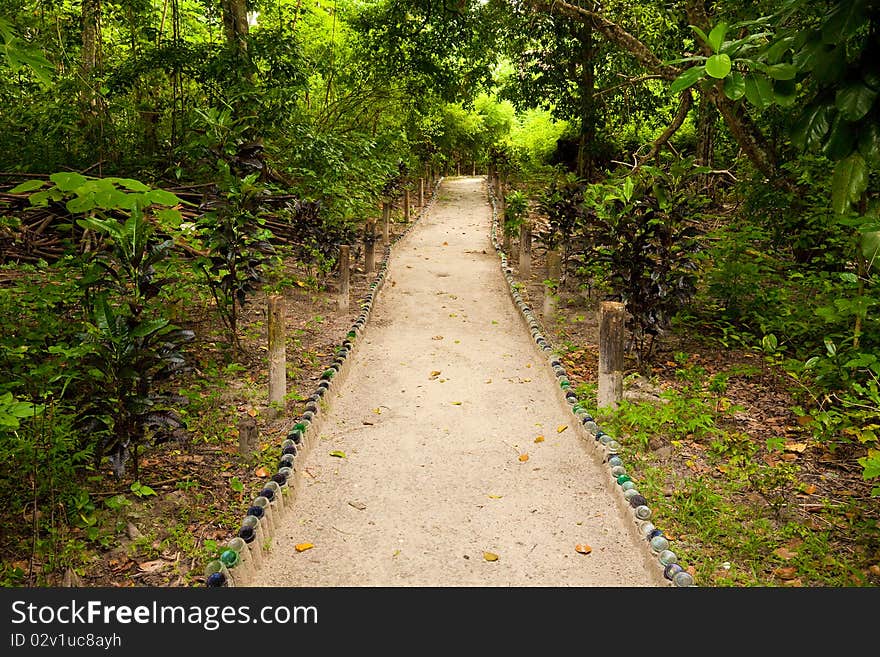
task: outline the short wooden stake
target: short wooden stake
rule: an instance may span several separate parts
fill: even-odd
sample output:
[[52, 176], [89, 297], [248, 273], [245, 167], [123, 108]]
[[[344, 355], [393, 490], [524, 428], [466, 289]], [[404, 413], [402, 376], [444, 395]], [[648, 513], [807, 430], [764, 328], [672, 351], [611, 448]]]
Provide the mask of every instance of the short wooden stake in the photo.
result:
[[390, 243], [390, 225], [391, 203], [386, 200], [383, 204], [383, 245], [388, 246]]
[[245, 414], [238, 422], [239, 440], [239, 453], [242, 458], [246, 460], [250, 459], [258, 449], [259, 433], [255, 418]]
[[597, 403], [599, 407], [617, 408], [619, 402], [623, 396], [623, 387], [625, 320], [625, 306], [622, 302], [601, 301], [599, 312], [599, 350]]
[[338, 275], [338, 291], [337, 308], [339, 312], [346, 313], [349, 311], [350, 299], [350, 245], [341, 245], [338, 264], [339, 268]]
[[376, 220], [372, 218], [367, 220], [365, 231], [364, 247], [365, 257], [365, 273], [372, 273], [375, 269], [375, 252], [376, 230]]
[[524, 221], [521, 226], [520, 233], [519, 256], [519, 275], [525, 278], [531, 276], [531, 226], [528, 221]]
[[268, 349], [269, 371], [269, 401], [272, 406], [279, 405], [283, 406], [286, 395], [286, 379], [285, 322], [283, 298], [280, 294], [268, 297]]
[[425, 185], [425, 178], [420, 178], [419, 181], [418, 204], [420, 209], [424, 208]]
[[404, 221], [407, 225], [410, 221], [410, 193], [409, 189], [404, 189]]

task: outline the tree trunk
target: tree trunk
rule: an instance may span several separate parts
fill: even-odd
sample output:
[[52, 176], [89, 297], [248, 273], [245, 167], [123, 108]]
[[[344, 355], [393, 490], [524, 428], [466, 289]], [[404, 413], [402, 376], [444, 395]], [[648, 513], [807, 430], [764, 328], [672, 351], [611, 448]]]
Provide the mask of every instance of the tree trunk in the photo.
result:
[[595, 145], [596, 133], [595, 96], [595, 69], [593, 59], [594, 54], [592, 21], [587, 20], [577, 32], [581, 44], [580, 53], [581, 77], [580, 81], [581, 107], [581, 125], [578, 150], [577, 167], [577, 173], [579, 177], [592, 181], [595, 173]]

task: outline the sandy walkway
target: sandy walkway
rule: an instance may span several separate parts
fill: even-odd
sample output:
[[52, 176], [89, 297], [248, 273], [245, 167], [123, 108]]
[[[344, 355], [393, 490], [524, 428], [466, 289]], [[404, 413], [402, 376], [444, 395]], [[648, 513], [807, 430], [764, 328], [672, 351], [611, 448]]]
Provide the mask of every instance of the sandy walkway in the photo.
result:
[[[633, 522], [621, 512], [606, 485], [607, 475], [594, 460], [556, 394], [556, 380], [536, 349], [510, 298], [489, 238], [489, 213], [482, 178], [446, 179], [437, 204], [410, 234], [395, 246], [388, 277], [345, 381], [333, 391], [332, 406], [308, 454], [297, 463], [299, 481], [296, 499], [277, 533], [272, 551], [252, 584], [256, 586], [656, 586], [661, 580], [651, 571], [627, 526]], [[587, 543], [593, 548], [588, 556], [575, 552], [575, 545]], [[313, 548], [297, 554], [295, 543], [314, 543]], [[497, 562], [484, 560], [484, 551], [498, 554]], [[334, 449], [345, 452], [345, 459], [328, 455]]]

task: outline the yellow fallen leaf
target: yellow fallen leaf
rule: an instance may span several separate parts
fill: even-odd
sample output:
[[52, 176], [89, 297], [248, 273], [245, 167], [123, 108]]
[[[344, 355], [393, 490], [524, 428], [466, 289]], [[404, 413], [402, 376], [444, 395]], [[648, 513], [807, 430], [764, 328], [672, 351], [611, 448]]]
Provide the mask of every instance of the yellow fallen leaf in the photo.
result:
[[252, 408], [246, 411], [249, 416], [254, 417], [255, 417], [257, 413], [256, 409]]
[[529, 455], [524, 453], [519, 456], [519, 461], [524, 462], [528, 461], [529, 457]]
[[432, 371], [430, 375], [429, 376], [430, 379], [436, 379], [441, 373], [441, 371]]
[[381, 414], [381, 408], [378, 407], [374, 409], [373, 408], [372, 412], [378, 415]]
[[256, 469], [255, 474], [257, 477], [265, 478], [270, 476], [270, 472], [269, 471], [266, 467], [262, 466], [260, 466], [260, 467]]
[[460, 401], [454, 401], [450, 403], [453, 405], [462, 405], [462, 402]]
[[310, 549], [314, 547], [315, 546], [311, 543], [300, 543], [295, 545], [295, 550], [300, 553]]
[[785, 445], [785, 451], [801, 453], [805, 451], [808, 446], [804, 443], [789, 443]]
[[500, 558], [497, 554], [490, 552], [484, 551], [483, 556], [486, 561], [492, 562], [496, 561]]
[[584, 554], [588, 554], [592, 552], [591, 546], [584, 544], [579, 544], [575, 546], [575, 550], [579, 553]]
[[567, 429], [569, 427], [566, 425], [559, 425], [557, 428], [557, 432], [560, 433], [561, 433]]
[[534, 440], [535, 443], [539, 443], [544, 442], [545, 438], [543, 437], [545, 436], [539, 435]]
[[340, 458], [346, 458], [346, 455], [344, 451], [338, 450], [334, 450], [329, 453], [330, 456], [332, 456]]
[[498, 495], [489, 495], [487, 496], [491, 499], [500, 499], [504, 496]]

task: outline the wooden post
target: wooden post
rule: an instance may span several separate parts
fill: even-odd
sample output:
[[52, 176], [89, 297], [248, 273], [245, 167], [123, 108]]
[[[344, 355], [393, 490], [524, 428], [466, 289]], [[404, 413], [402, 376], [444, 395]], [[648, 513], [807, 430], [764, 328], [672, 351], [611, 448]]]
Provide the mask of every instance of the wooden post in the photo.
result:
[[420, 210], [424, 207], [425, 185], [425, 178], [420, 178], [419, 181], [418, 203]]
[[410, 193], [409, 189], [404, 189], [404, 222], [409, 225], [410, 219]]
[[338, 264], [339, 268], [338, 277], [339, 282], [338, 287], [338, 291], [337, 308], [340, 313], [348, 313], [350, 302], [350, 245], [341, 245]]
[[268, 305], [268, 349], [269, 371], [269, 401], [271, 405], [283, 405], [286, 394], [286, 364], [285, 341], [285, 323], [283, 297], [279, 295], [269, 296]]
[[239, 440], [239, 455], [245, 459], [250, 459], [257, 450], [258, 444], [259, 434], [255, 418], [245, 414], [238, 422]]
[[599, 316], [599, 350], [597, 403], [599, 407], [607, 407], [616, 408], [623, 395], [624, 344], [625, 312], [625, 306], [622, 302], [604, 301], [600, 303]]
[[531, 225], [528, 221], [524, 221], [521, 226], [520, 233], [519, 256], [519, 268], [520, 276], [526, 278], [530, 276], [531, 272]]
[[384, 201], [382, 210], [383, 216], [383, 245], [388, 246], [390, 243], [390, 225], [391, 203], [388, 201]]
[[369, 218], [366, 223], [364, 244], [365, 250], [365, 273], [372, 273], [375, 269], [375, 252], [376, 230], [376, 220], [373, 218]]

